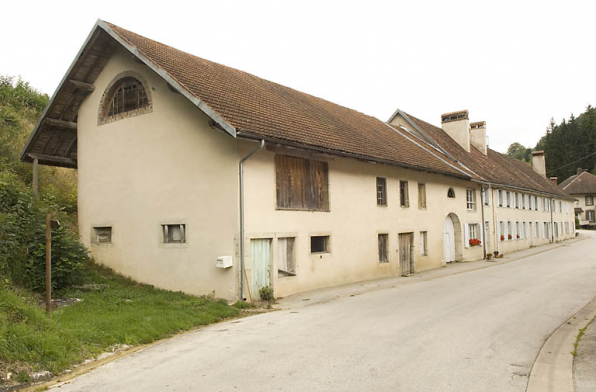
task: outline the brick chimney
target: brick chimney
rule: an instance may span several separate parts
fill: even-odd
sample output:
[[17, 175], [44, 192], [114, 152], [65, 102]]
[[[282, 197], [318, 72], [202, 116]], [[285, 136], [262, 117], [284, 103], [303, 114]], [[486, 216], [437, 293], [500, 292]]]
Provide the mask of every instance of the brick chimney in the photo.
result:
[[558, 177], [550, 177], [550, 179], [553, 184], [553, 185], [558, 186], [558, 181], [557, 183]]
[[545, 160], [544, 151], [533, 151], [532, 154], [532, 166], [534, 170], [535, 171], [542, 176], [546, 178], [546, 171]]
[[468, 152], [470, 152], [470, 127], [467, 110], [443, 114], [441, 117], [442, 121], [442, 129], [463, 148]]
[[580, 166], [579, 168], [578, 166], [576, 174], [579, 175], [583, 172], [583, 170]]
[[487, 155], [486, 132], [486, 122], [482, 121], [478, 122], [470, 123], [470, 144], [476, 148], [485, 155]]

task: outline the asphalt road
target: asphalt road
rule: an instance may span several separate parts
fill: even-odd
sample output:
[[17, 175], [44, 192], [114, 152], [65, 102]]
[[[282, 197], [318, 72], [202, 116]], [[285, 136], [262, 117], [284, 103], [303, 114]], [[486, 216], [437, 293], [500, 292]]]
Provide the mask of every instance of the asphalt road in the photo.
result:
[[60, 391], [349, 391], [524, 391], [533, 362], [544, 340], [560, 325], [596, 297], [596, 238], [592, 237], [524, 259], [493, 267], [395, 287], [313, 305], [275, 312], [219, 324], [169, 340], [99, 368], [60, 387]]

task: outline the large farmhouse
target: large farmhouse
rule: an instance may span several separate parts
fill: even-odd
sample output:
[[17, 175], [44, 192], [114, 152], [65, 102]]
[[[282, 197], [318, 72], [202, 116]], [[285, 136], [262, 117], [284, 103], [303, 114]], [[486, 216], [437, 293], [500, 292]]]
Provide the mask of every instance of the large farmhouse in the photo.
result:
[[261, 287], [271, 286], [278, 297], [321, 287], [376, 278], [398, 276], [439, 267], [451, 262], [477, 260], [495, 252], [505, 253], [574, 237], [573, 199], [545, 177], [544, 155], [536, 151], [533, 168], [487, 148], [485, 122], [470, 122], [468, 111], [443, 114], [441, 129], [399, 110], [387, 122], [231, 68], [198, 58], [100, 20], [94, 27], [51, 100], [22, 153], [22, 161], [78, 169], [79, 229], [82, 242], [89, 247], [94, 258], [123, 274], [163, 288], [232, 299], [257, 298]]

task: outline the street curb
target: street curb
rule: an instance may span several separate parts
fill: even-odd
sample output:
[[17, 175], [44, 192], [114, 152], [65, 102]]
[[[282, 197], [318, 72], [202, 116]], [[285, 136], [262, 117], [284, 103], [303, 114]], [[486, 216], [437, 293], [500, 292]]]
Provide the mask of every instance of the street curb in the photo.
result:
[[574, 357], [572, 353], [577, 336], [580, 330], [586, 327], [596, 315], [596, 298], [553, 332], [546, 340], [540, 350], [532, 367], [527, 385], [526, 392], [543, 392], [547, 391], [558, 392], [574, 392], [573, 375], [573, 363]]

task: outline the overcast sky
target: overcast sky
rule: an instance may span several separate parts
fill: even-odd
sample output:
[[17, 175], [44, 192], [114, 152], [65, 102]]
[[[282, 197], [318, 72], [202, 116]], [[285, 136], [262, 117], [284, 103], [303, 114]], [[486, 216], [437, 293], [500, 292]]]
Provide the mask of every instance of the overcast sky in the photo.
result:
[[532, 148], [544, 133], [552, 117], [557, 123], [573, 114], [578, 115], [590, 104], [596, 106], [596, 21], [596, 1], [478, 1], [226, 1], [48, 1], [9, 0], [3, 3], [0, 27], [0, 74], [20, 76], [44, 93], [52, 94], [98, 18], [206, 59], [227, 65], [385, 120], [398, 108], [440, 127], [441, 113], [469, 109], [471, 121], [486, 120], [490, 147], [503, 153], [513, 141]]

